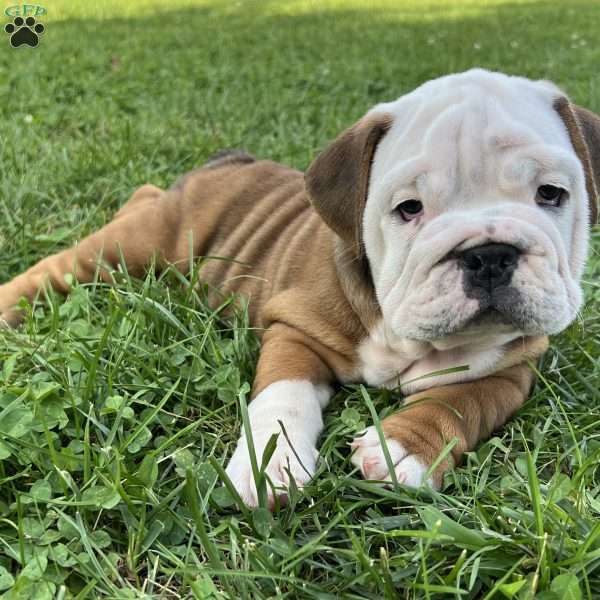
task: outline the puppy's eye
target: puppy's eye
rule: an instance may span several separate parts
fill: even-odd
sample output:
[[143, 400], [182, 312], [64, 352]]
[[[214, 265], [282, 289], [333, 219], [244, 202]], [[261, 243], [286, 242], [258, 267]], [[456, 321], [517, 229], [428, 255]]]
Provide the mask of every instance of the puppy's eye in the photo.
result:
[[540, 205], [546, 206], [559, 207], [563, 201], [567, 199], [568, 193], [565, 189], [551, 185], [543, 185], [538, 188], [536, 198], [536, 202]]
[[412, 220], [420, 216], [423, 212], [423, 207], [422, 202], [414, 199], [410, 199], [401, 203], [394, 208], [394, 212], [400, 215], [403, 220], [407, 222]]

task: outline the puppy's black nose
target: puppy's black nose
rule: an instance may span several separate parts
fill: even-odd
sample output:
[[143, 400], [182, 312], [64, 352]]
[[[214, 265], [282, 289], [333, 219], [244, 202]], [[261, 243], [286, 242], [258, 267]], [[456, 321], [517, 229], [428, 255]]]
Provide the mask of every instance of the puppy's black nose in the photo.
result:
[[495, 288], [508, 284], [517, 265], [520, 252], [516, 247], [501, 243], [490, 243], [471, 248], [463, 252], [460, 256], [461, 263], [466, 277], [465, 283], [472, 288], [481, 288], [491, 291]]

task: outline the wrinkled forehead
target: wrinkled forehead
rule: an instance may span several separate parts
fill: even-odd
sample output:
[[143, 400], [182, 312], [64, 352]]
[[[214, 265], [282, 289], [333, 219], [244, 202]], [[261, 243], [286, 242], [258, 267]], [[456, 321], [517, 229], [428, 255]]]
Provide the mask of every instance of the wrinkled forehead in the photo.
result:
[[470, 157], [474, 169], [476, 160], [488, 155], [542, 145], [573, 153], [566, 127], [553, 106], [555, 99], [563, 94], [550, 82], [536, 82], [521, 78], [492, 73], [472, 71], [462, 74], [449, 76], [428, 82], [413, 92], [393, 102], [378, 105], [370, 112], [386, 112], [393, 115], [393, 125], [377, 147], [373, 163], [372, 180], [380, 180], [400, 163], [412, 162], [414, 172], [450, 167], [462, 157]]

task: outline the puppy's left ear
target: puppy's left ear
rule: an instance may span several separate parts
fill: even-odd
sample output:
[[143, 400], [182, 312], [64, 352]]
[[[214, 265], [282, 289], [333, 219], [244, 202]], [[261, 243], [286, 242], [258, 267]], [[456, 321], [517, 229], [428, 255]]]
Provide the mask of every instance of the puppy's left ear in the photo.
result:
[[328, 226], [352, 247], [357, 257], [363, 257], [362, 233], [362, 220], [368, 189], [371, 166], [375, 150], [379, 141], [392, 125], [392, 116], [385, 114], [372, 114], [365, 117], [344, 132], [312, 162], [305, 176], [306, 187], [312, 204]]
[[586, 186], [590, 204], [589, 208], [590, 220], [593, 225], [598, 219], [598, 199], [600, 195], [600, 117], [588, 110], [571, 103], [566, 97], [560, 97], [554, 103], [554, 107], [565, 124], [572, 144], [578, 157], [582, 163], [586, 179]]

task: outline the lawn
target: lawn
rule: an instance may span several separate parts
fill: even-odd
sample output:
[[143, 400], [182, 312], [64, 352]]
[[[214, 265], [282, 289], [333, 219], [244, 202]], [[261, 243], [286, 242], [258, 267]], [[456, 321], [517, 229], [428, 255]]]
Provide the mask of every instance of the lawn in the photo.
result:
[[[276, 514], [239, 507], [222, 483], [222, 468], [236, 441], [259, 344], [241, 312], [233, 321], [208, 308], [192, 273], [187, 279], [172, 272], [138, 281], [117, 272], [118, 284], [78, 286], [66, 303], [57, 298], [31, 308], [22, 329], [0, 333], [0, 591], [5, 599], [130, 598], [537, 598], [546, 600], [600, 598], [600, 284], [600, 228], [596, 228], [585, 284], [587, 303], [577, 323], [556, 339], [543, 361], [536, 391], [516, 417], [448, 476], [441, 493], [403, 489], [397, 492], [363, 481], [350, 463], [348, 441], [371, 420], [359, 386], [342, 388], [327, 410], [320, 467], [313, 483]], [[0, 45], [0, 281], [5, 281], [41, 257], [66, 246], [106, 222], [137, 186], [149, 182], [165, 186], [222, 147], [238, 147], [303, 169], [325, 143], [377, 102], [394, 98], [432, 77], [477, 66], [556, 81], [579, 103], [600, 113], [600, 6], [596, 0], [567, 2], [426, 0], [209, 2], [141, 0], [49, 0], [40, 47], [11, 49], [6, 34]], [[381, 417], [395, 410], [402, 399], [396, 395], [368, 390]]]

